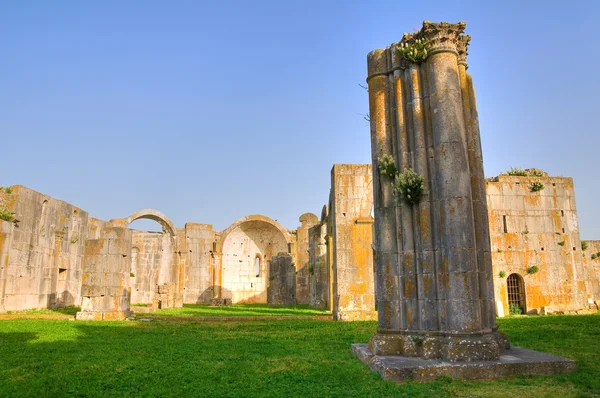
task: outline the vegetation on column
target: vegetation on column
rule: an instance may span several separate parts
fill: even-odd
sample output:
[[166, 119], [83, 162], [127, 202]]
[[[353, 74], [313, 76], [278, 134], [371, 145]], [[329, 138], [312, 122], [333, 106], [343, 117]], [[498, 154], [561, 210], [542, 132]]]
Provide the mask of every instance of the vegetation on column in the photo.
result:
[[588, 242], [586, 241], [581, 241], [581, 245], [582, 251], [583, 251], [587, 250], [588, 246]]
[[385, 176], [393, 183], [394, 191], [407, 203], [412, 205], [418, 203], [422, 196], [424, 188], [424, 178], [410, 168], [405, 168], [402, 173], [399, 173], [396, 167], [394, 159], [391, 155], [385, 154], [378, 158], [378, 167], [381, 175]]
[[406, 203], [413, 205], [418, 203], [422, 196], [424, 188], [424, 178], [409, 168], [405, 168], [403, 172], [396, 175], [394, 189]]
[[396, 176], [397, 172], [397, 168], [396, 168], [394, 159], [390, 154], [385, 154], [378, 159], [378, 167], [381, 175], [385, 176], [392, 180], [394, 180]]
[[538, 272], [539, 270], [539, 268], [538, 267], [534, 265], [535, 266], [528, 267], [526, 271], [528, 275], [529, 274], [534, 274]]
[[416, 39], [413, 43], [408, 43], [404, 42], [400, 44], [398, 48], [398, 52], [399, 56], [408, 61], [414, 63], [421, 63], [426, 60], [428, 55], [428, 51], [427, 51], [430, 41], [423, 39]]
[[506, 273], [505, 271], [500, 271], [499, 273], [499, 277], [501, 278], [505, 278], [507, 274]]

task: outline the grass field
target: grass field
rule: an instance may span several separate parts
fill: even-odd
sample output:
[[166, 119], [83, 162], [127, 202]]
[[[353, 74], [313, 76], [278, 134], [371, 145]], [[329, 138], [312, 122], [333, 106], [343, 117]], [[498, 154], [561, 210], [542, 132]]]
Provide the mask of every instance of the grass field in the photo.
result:
[[166, 321], [90, 322], [38, 319], [0, 320], [0, 396], [246, 396], [402, 396], [429, 397], [445, 396], [514, 397], [600, 397], [600, 314], [573, 316], [517, 317], [498, 320], [502, 329], [516, 345], [577, 359], [578, 371], [572, 374], [548, 377], [521, 377], [503, 380], [468, 382], [444, 379], [428, 383], [408, 383], [400, 385], [384, 381], [350, 354], [350, 343], [367, 342], [376, 329], [376, 322], [356, 322], [350, 323], [307, 320], [232, 322], [172, 322]]
[[297, 305], [293, 307], [270, 307], [265, 304], [235, 304], [230, 306], [212, 307], [206, 304], [187, 304], [181, 308], [166, 309], [158, 310], [157, 312], [148, 314], [142, 314], [143, 317], [154, 316], [195, 317], [250, 316], [323, 316], [331, 315], [331, 312], [312, 308], [308, 305]]

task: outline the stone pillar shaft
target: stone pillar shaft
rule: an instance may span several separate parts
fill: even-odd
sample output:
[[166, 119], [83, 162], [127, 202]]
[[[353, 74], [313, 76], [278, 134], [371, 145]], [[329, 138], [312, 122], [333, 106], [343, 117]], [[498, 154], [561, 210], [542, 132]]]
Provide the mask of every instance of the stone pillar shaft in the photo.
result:
[[[375, 50], [369, 54], [368, 61], [375, 213], [374, 243], [376, 248], [377, 292], [379, 315], [379, 330], [370, 343], [372, 353], [383, 355], [396, 354], [461, 361], [498, 358], [507, 342], [496, 330], [493, 308], [492, 274], [484, 178], [477, 117], [472, 87], [466, 72], [466, 53], [469, 37], [463, 35], [465, 23], [454, 24], [425, 22], [420, 32], [402, 37], [403, 48], [416, 48], [423, 42], [427, 50], [420, 59], [408, 59], [399, 49], [401, 43], [396, 43], [384, 50]], [[392, 155], [399, 171], [409, 168], [424, 178], [424, 188], [419, 204], [406, 204], [394, 191], [392, 181], [379, 173], [378, 162], [383, 155]]]

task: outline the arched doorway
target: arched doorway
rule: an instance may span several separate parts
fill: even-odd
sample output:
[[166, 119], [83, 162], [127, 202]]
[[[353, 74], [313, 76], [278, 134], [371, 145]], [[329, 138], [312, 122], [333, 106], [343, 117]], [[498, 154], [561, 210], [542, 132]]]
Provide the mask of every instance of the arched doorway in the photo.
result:
[[518, 274], [514, 273], [509, 275], [507, 279], [507, 287], [508, 299], [509, 315], [515, 315], [522, 314], [526, 313], [526, 301], [525, 288], [523, 278]]
[[288, 231], [275, 221], [265, 216], [254, 215], [245, 217], [237, 221], [223, 232], [220, 242], [222, 249], [220, 267], [220, 280], [215, 281], [215, 288], [222, 298], [231, 298], [233, 303], [267, 303], [267, 291], [269, 274], [268, 267], [271, 258], [282, 252], [287, 253], [290, 240]]

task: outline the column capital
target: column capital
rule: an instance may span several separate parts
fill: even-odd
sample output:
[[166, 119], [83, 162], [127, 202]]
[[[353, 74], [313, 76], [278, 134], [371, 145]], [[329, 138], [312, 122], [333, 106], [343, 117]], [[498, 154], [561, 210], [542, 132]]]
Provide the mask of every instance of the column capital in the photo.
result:
[[451, 23], [445, 22], [436, 23], [429, 21], [424, 21], [421, 29], [414, 33], [405, 33], [401, 41], [407, 45], [413, 45], [418, 40], [424, 40], [427, 44], [427, 56], [439, 52], [452, 52], [456, 54], [460, 57], [462, 52], [466, 61], [467, 48], [471, 36], [463, 35], [466, 27], [466, 22]]

